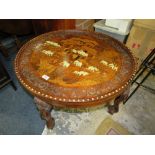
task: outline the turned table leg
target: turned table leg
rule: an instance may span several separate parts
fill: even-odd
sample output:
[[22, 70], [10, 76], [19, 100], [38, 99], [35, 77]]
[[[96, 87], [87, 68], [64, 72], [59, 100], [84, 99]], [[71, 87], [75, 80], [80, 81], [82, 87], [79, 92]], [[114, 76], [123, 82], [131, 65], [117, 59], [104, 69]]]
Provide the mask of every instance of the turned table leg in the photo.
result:
[[51, 116], [51, 112], [53, 108], [53, 106], [48, 104], [45, 102], [36, 97], [34, 98], [34, 102], [35, 102], [38, 109], [43, 120], [44, 118], [46, 121], [47, 128], [52, 129], [53, 129], [53, 128], [55, 124], [54, 118]]
[[119, 105], [122, 101], [124, 103], [128, 97], [130, 88], [129, 88], [125, 91], [119, 96], [115, 98], [113, 103], [112, 104], [108, 104], [108, 112], [111, 114], [113, 114], [119, 111]]

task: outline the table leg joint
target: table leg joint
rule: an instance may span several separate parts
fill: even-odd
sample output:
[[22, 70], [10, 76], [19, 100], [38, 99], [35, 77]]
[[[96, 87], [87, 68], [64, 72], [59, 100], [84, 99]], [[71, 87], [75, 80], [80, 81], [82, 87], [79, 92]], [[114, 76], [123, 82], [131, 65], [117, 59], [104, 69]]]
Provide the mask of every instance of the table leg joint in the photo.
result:
[[108, 104], [108, 112], [111, 114], [117, 113], [119, 110], [119, 105], [122, 101], [123, 103], [124, 104], [128, 97], [129, 93], [129, 88], [119, 96], [115, 98], [113, 103], [112, 104]]
[[53, 128], [55, 124], [54, 118], [51, 116], [51, 112], [53, 108], [53, 106], [49, 104], [48, 104], [45, 102], [36, 97], [35, 96], [34, 101], [36, 104], [37, 108], [40, 113], [42, 119], [46, 120], [46, 122], [47, 128], [52, 129], [53, 129]]

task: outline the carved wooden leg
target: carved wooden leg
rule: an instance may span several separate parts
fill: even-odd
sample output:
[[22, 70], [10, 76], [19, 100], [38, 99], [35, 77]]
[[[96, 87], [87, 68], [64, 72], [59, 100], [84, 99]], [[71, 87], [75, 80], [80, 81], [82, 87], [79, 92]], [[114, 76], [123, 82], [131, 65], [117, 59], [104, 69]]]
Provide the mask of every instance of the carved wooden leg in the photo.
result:
[[125, 90], [127, 91], [125, 91], [119, 96], [115, 98], [113, 103], [112, 104], [108, 104], [108, 112], [111, 114], [113, 114], [119, 111], [119, 105], [122, 101], [124, 103], [128, 97], [129, 93], [130, 87], [127, 89]]
[[119, 98], [120, 96], [116, 98], [113, 103], [109, 104], [108, 105], [108, 111], [110, 114], [114, 114], [114, 113], [118, 112], [119, 108]]
[[45, 102], [36, 97], [34, 98], [34, 102], [35, 102], [38, 109], [43, 120], [44, 118], [46, 121], [47, 128], [52, 129], [53, 129], [53, 128], [55, 124], [54, 118], [51, 116], [51, 112], [53, 108], [53, 106], [48, 104]]

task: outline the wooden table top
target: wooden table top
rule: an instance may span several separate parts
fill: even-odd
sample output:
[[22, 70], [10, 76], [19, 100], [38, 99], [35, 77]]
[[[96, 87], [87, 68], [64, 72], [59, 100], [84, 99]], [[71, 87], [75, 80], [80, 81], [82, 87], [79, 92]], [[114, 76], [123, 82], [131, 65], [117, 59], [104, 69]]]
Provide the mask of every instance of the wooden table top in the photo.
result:
[[22, 47], [18, 53], [15, 60], [15, 70], [18, 78], [22, 85], [32, 94], [47, 101], [48, 102], [60, 107], [81, 107], [94, 106], [102, 103], [116, 97], [122, 93], [130, 83], [134, 76], [136, 70], [134, 58], [128, 48], [124, 45], [118, 41], [108, 36], [98, 33], [84, 31], [74, 30], [62, 30], [48, 33], [41, 35], [31, 40]]

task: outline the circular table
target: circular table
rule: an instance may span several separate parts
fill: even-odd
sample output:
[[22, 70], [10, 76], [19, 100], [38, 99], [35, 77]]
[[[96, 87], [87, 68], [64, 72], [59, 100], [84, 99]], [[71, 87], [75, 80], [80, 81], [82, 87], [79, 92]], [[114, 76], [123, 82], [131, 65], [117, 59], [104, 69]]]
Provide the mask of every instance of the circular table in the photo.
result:
[[[54, 124], [54, 119], [52, 118], [50, 113], [53, 107], [66, 108], [82, 108], [98, 106], [106, 103], [108, 105], [108, 109], [111, 114], [118, 111], [118, 106], [121, 101], [125, 100], [128, 94], [128, 89], [136, 71], [135, 59], [129, 49], [122, 43], [106, 35], [99, 33], [77, 30], [62, 30], [58, 31], [55, 31], [40, 35], [26, 43], [19, 51], [15, 60], [15, 71], [18, 78], [21, 83], [35, 98], [36, 104], [42, 116], [47, 122], [47, 128], [53, 128]], [[114, 103], [109, 105], [109, 102], [114, 99]]]

